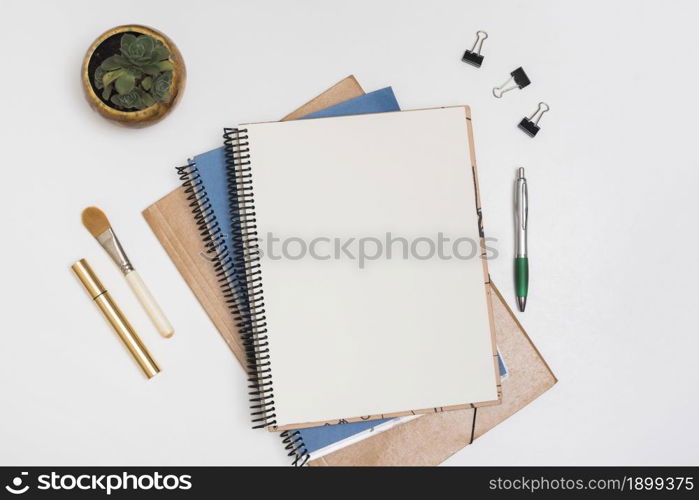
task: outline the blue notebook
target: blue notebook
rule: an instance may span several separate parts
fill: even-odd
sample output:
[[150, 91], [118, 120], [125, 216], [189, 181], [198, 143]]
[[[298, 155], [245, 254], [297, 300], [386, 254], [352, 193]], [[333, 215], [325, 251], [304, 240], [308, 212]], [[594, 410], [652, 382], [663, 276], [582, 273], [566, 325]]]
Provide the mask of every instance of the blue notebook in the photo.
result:
[[[202, 187], [210, 206], [209, 221], [215, 221], [221, 229], [216, 245], [229, 251], [233, 248], [227, 184], [224, 151], [223, 147], [195, 156], [189, 163], [195, 165], [200, 178]], [[313, 453], [333, 444], [396, 419], [384, 419], [364, 422], [349, 423], [337, 425], [315, 427], [283, 433], [284, 442], [296, 464], [304, 464], [309, 458], [309, 453]], [[400, 107], [391, 88], [387, 87], [349, 100], [309, 115], [305, 119], [349, 115], [399, 111]], [[501, 377], [506, 375], [507, 371], [498, 352], [498, 358]]]

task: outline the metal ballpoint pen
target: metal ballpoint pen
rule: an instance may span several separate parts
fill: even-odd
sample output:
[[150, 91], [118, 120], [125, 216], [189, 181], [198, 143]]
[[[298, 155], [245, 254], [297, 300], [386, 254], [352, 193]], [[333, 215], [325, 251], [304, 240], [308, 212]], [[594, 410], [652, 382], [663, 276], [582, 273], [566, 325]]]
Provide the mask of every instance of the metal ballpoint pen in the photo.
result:
[[528, 264], [527, 232], [528, 216], [528, 201], [527, 182], [525, 176], [524, 167], [519, 167], [515, 186], [514, 203], [515, 207], [516, 237], [515, 270], [515, 284], [517, 300], [520, 311], [525, 311], [528, 292], [528, 277], [529, 273]]

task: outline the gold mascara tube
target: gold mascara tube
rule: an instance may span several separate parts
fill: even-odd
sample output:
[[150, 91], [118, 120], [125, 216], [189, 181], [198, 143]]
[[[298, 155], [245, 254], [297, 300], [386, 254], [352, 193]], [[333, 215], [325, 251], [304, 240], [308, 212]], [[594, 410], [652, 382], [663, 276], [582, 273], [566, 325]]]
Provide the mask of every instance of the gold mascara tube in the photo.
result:
[[128, 320], [106, 290], [88, 263], [85, 259], [81, 259], [70, 267], [73, 271], [85, 288], [92, 299], [97, 305], [139, 365], [143, 372], [149, 379], [156, 375], [161, 370], [146, 348]]

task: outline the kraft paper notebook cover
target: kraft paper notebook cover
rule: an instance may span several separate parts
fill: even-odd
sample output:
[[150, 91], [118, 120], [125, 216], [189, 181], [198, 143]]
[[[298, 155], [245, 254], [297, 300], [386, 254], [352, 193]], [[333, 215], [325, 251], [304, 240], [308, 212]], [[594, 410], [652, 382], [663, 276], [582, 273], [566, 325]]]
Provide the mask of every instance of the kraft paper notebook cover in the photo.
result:
[[[210, 262], [203, 258], [200, 237], [183, 190], [177, 189], [143, 211], [144, 216], [169, 255], [233, 352], [242, 364], [243, 356], [235, 326], [220, 291], [218, 282]], [[338, 463], [359, 465], [368, 464], [403, 464], [420, 463], [434, 466], [469, 442], [460, 439], [463, 423], [447, 421], [439, 414], [421, 416], [421, 426], [433, 420], [433, 430], [441, 436], [452, 433], [458, 436], [452, 441], [444, 439], [434, 440], [429, 433], [411, 434], [410, 439], [396, 429], [370, 438], [318, 460], [311, 460], [311, 465], [321, 465]], [[513, 339], [517, 342], [507, 342], [503, 352], [508, 364], [515, 360], [531, 360], [531, 369], [516, 369], [504, 383], [503, 412], [493, 412], [494, 407], [488, 408], [487, 421], [482, 426], [481, 417], [477, 418], [476, 435], [484, 432], [536, 398], [556, 382], [542, 358], [519, 325], [498, 314], [501, 309], [509, 310], [501, 296], [493, 295], [497, 341], [505, 346], [504, 338]], [[289, 118], [299, 117], [322, 108], [364, 94], [355, 79], [351, 77], [342, 81], [325, 93], [291, 114]], [[297, 452], [304, 453], [303, 441], [299, 442], [300, 433], [296, 430], [292, 435], [292, 446]], [[390, 454], [376, 454], [375, 440], [380, 437], [383, 448], [390, 450]], [[416, 446], [420, 451], [420, 457], [414, 456]], [[336, 100], [327, 98], [331, 93]]]
[[312, 426], [456, 410], [499, 403], [499, 377], [486, 258], [388, 258], [372, 263], [370, 270], [329, 256], [312, 259], [275, 259], [267, 248], [262, 259], [262, 239], [270, 243], [273, 235], [307, 242], [324, 235], [351, 240], [391, 234], [423, 239], [439, 230], [448, 237], [480, 242], [481, 255], [486, 254], [477, 175], [471, 159], [470, 111], [464, 106], [263, 123], [249, 123], [223, 133], [234, 239], [232, 284], [242, 336], [246, 344], [253, 424], [271, 430], [289, 430]]

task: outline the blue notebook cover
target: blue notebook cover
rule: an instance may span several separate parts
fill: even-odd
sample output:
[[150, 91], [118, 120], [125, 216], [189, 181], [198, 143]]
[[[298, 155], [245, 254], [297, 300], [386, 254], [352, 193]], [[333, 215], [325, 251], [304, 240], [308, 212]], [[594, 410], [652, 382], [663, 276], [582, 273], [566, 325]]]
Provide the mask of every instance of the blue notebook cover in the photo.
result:
[[[213, 213], [221, 228], [231, 228], [231, 222], [228, 201], [224, 148], [221, 147], [196, 156], [193, 158], [210, 202]], [[401, 111], [391, 87], [387, 87], [346, 101], [309, 115], [303, 118], [304, 119], [385, 112]], [[329, 426], [313, 427], [296, 431], [303, 441], [307, 451], [311, 453], [337, 442], [382, 424], [393, 419], [384, 419]], [[221, 242], [229, 249], [233, 249], [231, 233], [228, 229]], [[499, 355], [499, 364], [501, 377], [506, 374], [506, 370]]]

